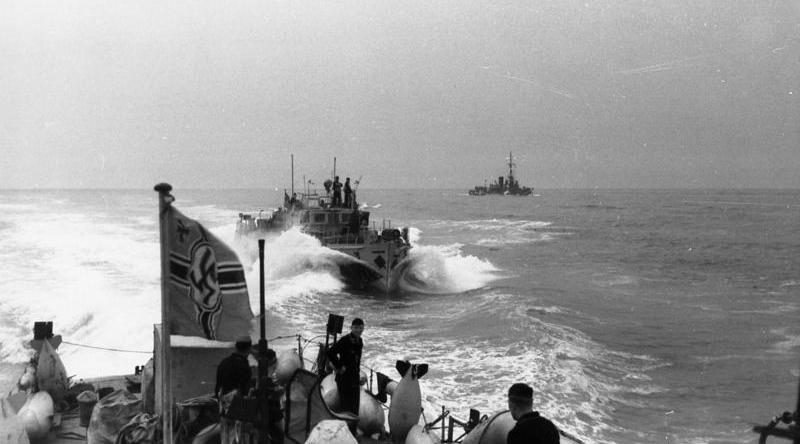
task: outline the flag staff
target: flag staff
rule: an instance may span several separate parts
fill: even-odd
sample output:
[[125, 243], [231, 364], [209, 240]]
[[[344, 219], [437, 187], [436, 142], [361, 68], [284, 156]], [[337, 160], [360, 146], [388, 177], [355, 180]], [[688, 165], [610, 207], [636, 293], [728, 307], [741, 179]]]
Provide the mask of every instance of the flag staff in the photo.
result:
[[266, 354], [266, 350], [268, 346], [266, 338], [265, 321], [265, 282], [264, 259], [265, 239], [258, 239], [259, 257], [260, 281], [260, 329], [259, 352], [262, 356]]
[[265, 281], [264, 258], [265, 239], [258, 239], [259, 258], [260, 304], [260, 337], [258, 343], [258, 380], [256, 395], [259, 414], [259, 419], [256, 426], [260, 430], [258, 444], [263, 444], [271, 442], [269, 435], [269, 404], [268, 399], [270, 394], [267, 381], [269, 377], [268, 372], [268, 361], [267, 356], [268, 346], [268, 342], [266, 338], [265, 319]]
[[265, 319], [265, 283], [264, 260], [264, 253], [265, 239], [258, 239], [259, 257], [260, 281], [260, 314], [259, 318], [260, 324], [260, 337], [258, 343], [258, 354], [257, 358], [258, 366], [258, 387], [261, 388], [265, 386], [268, 377], [267, 370], [268, 363], [267, 358], [268, 342], [266, 338]]
[[163, 432], [163, 444], [173, 444], [172, 427], [172, 407], [170, 337], [171, 333], [169, 307], [166, 298], [168, 294], [169, 276], [169, 259], [168, 254], [169, 248], [168, 244], [169, 238], [167, 213], [174, 198], [169, 192], [173, 189], [169, 183], [160, 183], [154, 186], [154, 190], [159, 193], [159, 214], [161, 257], [161, 354], [162, 361], [161, 370], [161, 408]]

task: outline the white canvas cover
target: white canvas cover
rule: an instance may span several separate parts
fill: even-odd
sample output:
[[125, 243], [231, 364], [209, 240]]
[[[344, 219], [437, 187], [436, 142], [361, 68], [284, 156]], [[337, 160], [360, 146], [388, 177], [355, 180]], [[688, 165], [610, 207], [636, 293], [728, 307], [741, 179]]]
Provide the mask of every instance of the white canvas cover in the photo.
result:
[[16, 410], [5, 397], [0, 400], [0, 444], [29, 444], [29, 440], [23, 424], [16, 416]]
[[161, 430], [160, 417], [151, 415], [143, 412], [134, 416], [119, 432], [116, 444], [152, 444], [161, 441]]
[[357, 444], [357, 440], [352, 435], [349, 430], [345, 421], [337, 420], [323, 420], [315, 426], [305, 443], [306, 444]]
[[482, 422], [463, 439], [462, 444], [505, 444], [508, 434], [516, 423], [508, 410], [498, 412], [488, 419]]
[[141, 412], [141, 401], [134, 395], [124, 390], [116, 390], [99, 401], [94, 407], [87, 432], [87, 444], [114, 444], [121, 429], [135, 416]]
[[320, 387], [320, 380], [316, 374], [304, 369], [297, 369], [287, 385], [287, 398], [285, 410], [285, 431], [287, 442], [304, 443], [309, 436], [313, 428], [322, 421], [333, 419], [343, 421], [347, 423], [358, 421], [358, 417], [351, 413], [345, 413], [333, 412], [327, 405], [323, 399]]

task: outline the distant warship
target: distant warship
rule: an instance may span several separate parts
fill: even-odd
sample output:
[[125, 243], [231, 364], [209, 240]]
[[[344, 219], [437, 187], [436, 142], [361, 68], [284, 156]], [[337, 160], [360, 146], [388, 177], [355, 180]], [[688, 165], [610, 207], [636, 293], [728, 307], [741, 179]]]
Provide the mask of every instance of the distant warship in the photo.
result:
[[508, 167], [509, 167], [509, 172], [507, 177], [499, 176], [497, 181], [488, 185], [480, 186], [476, 186], [472, 189], [468, 191], [469, 195], [480, 196], [489, 194], [506, 195], [517, 195], [526, 196], [531, 194], [534, 188], [526, 187], [521, 187], [515, 178], [513, 172], [513, 168], [514, 166], [512, 153], [510, 151]]

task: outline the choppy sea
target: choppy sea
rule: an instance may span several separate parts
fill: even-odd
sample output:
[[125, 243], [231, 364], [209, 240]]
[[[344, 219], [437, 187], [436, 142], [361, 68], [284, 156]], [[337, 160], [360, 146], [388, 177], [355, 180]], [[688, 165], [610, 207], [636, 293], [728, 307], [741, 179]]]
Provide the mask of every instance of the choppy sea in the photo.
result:
[[[430, 421], [444, 405], [457, 417], [466, 418], [470, 407], [486, 413], [504, 409], [507, 386], [520, 380], [535, 387], [535, 408], [564, 429], [590, 443], [756, 443], [751, 427], [796, 406], [800, 363], [800, 190], [536, 190], [532, 197], [468, 196], [464, 190], [361, 190], [358, 200], [370, 208], [373, 222], [411, 227], [413, 247], [400, 293], [351, 292], [344, 288], [329, 251], [312, 238], [294, 230], [268, 240], [266, 251], [266, 290], [269, 337], [299, 333], [308, 339], [323, 332], [329, 312], [366, 320], [364, 363], [395, 378], [394, 361], [403, 357], [431, 365], [422, 382], [425, 415]], [[153, 346], [153, 324], [160, 322], [160, 275], [156, 193], [150, 190], [0, 191], [0, 393], [10, 390], [31, 352], [25, 348], [34, 320], [51, 320], [66, 342], [59, 349], [69, 374], [79, 377], [128, 373], [146, 360]], [[283, 190], [177, 190], [175, 206], [231, 244], [238, 212], [272, 208], [281, 201]], [[251, 252], [242, 251], [254, 313], [258, 310], [258, 271]]]

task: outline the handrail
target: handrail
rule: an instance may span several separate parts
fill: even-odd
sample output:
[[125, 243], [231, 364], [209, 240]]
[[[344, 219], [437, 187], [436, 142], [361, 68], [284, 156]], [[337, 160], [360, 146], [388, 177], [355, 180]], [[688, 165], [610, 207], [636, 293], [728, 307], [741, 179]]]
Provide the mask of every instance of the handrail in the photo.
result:
[[[772, 419], [766, 426], [756, 425], [753, 427], [753, 431], [759, 434], [759, 444], [765, 444], [768, 436], [774, 436], [787, 439], [794, 440], [795, 443], [800, 442], [800, 428], [798, 428], [796, 419], [797, 417], [797, 412], [793, 413], [787, 411], [772, 418]], [[781, 423], [789, 425], [786, 427], [777, 427]], [[794, 427], [790, 424], [795, 421]]]

